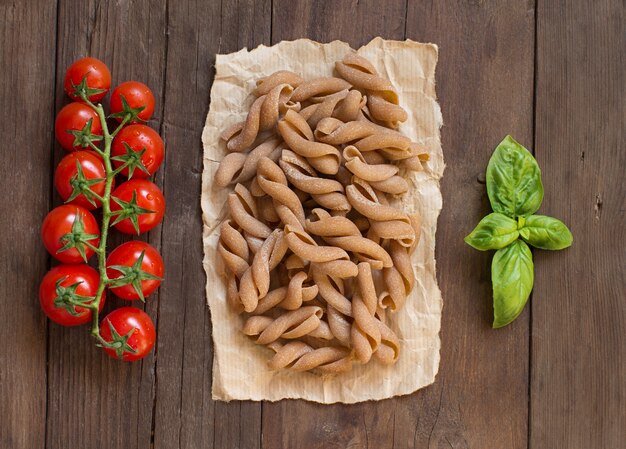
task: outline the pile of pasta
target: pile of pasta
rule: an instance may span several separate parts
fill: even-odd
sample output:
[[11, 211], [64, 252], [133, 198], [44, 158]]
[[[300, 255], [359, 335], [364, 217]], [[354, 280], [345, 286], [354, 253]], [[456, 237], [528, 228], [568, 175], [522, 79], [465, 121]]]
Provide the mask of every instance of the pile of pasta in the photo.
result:
[[367, 60], [351, 52], [335, 65], [337, 76], [306, 80], [294, 72], [280, 71], [257, 81], [254, 101], [245, 120], [225, 130], [222, 135], [227, 152], [215, 175], [214, 182], [218, 187], [235, 186], [227, 201], [230, 218], [222, 223], [218, 249], [226, 267], [227, 299], [233, 309], [244, 316], [243, 332], [260, 345], [265, 345], [274, 352], [268, 363], [270, 368], [333, 374], [350, 370], [355, 362], [364, 364], [375, 358], [385, 364], [393, 364], [399, 358], [400, 340], [389, 325], [389, 312], [399, 311], [413, 287], [415, 279], [410, 257], [421, 235], [419, 214], [408, 214], [390, 204], [389, 200], [410, 190], [405, 175], [408, 171], [423, 170], [422, 162], [428, 159], [427, 151], [396, 130], [399, 124], [407, 119], [407, 113], [399, 104], [397, 91]]

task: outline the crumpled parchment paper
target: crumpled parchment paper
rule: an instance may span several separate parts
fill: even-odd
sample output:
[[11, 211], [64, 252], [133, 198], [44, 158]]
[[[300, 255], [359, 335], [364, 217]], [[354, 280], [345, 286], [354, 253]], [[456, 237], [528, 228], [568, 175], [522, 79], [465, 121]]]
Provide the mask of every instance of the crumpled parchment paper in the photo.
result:
[[435, 235], [437, 218], [442, 206], [439, 182], [444, 170], [443, 154], [439, 134], [442, 118], [435, 92], [435, 71], [438, 55], [437, 46], [409, 41], [390, 41], [376, 38], [357, 51], [371, 61], [381, 75], [388, 77], [398, 91], [401, 105], [408, 111], [408, 119], [399, 129], [414, 141], [429, 147], [430, 161], [425, 164], [425, 171], [414, 173], [409, 180], [411, 190], [398, 201], [407, 212], [420, 211], [422, 218], [422, 236], [412, 259], [416, 277], [415, 287], [401, 310], [390, 316], [391, 326], [401, 340], [401, 354], [395, 366], [384, 366], [374, 359], [366, 365], [355, 364], [352, 371], [333, 377], [321, 376], [316, 374], [269, 370], [265, 362], [274, 354], [270, 349], [257, 345], [240, 331], [244, 320], [229, 309], [225, 297], [224, 267], [216, 251], [220, 224], [227, 217], [226, 199], [230, 189], [216, 190], [213, 186], [214, 173], [226, 152], [224, 143], [219, 140], [220, 132], [232, 124], [244, 120], [253, 99], [251, 94], [257, 79], [279, 70], [290, 70], [301, 74], [306, 79], [332, 75], [335, 62], [351, 51], [349, 45], [339, 41], [323, 44], [304, 39], [281, 42], [271, 47], [260, 46], [250, 52], [246, 49], [216, 57], [216, 73], [210, 96], [210, 108], [203, 133], [204, 163], [202, 190], [204, 265], [207, 277], [206, 294], [211, 314], [214, 351], [212, 394], [214, 400], [279, 400], [285, 398], [299, 398], [322, 403], [344, 402], [349, 403], [387, 398], [411, 393], [434, 382], [438, 370], [440, 342], [439, 335], [442, 301], [435, 274]]

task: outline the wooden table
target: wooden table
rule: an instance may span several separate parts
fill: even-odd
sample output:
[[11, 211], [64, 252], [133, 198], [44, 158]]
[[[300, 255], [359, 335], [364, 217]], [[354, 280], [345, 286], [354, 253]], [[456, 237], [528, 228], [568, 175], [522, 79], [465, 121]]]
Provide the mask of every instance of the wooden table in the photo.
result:
[[[153, 448], [337, 448], [614, 449], [626, 447], [625, 244], [626, 183], [624, 5], [620, 0], [438, 0], [274, 1], [126, 0], [0, 0], [0, 142], [2, 147], [0, 237], [0, 448]], [[357, 47], [376, 37], [434, 42], [440, 46], [437, 91], [445, 122], [441, 135], [447, 166], [442, 185], [444, 204], [437, 235], [438, 277], [444, 300], [440, 370], [435, 384], [412, 395], [373, 403], [325, 406], [300, 401], [223, 403], [211, 401], [211, 325], [204, 295], [199, 194], [202, 168], [201, 132], [208, 108], [215, 54], [302, 37], [323, 41], [342, 39]], [[40, 311], [37, 298], [38, 284], [52, 263], [38, 238], [42, 218], [60, 200], [52, 187], [52, 171], [63, 152], [53, 138], [54, 115], [67, 100], [61, 87], [65, 68], [74, 60], [87, 54], [102, 58], [112, 69], [114, 83], [134, 78], [147, 83], [157, 95], [157, 108], [150, 124], [166, 139], [166, 163], [155, 179], [165, 192], [168, 208], [164, 223], [146, 238], [162, 252], [167, 266], [166, 282], [144, 307], [156, 322], [159, 337], [156, 349], [143, 363], [115, 363], [96, 348], [84, 329], [66, 329], [49, 323]], [[546, 195], [541, 211], [565, 220], [575, 235], [573, 248], [559, 252], [535, 251], [536, 281], [530, 304], [515, 323], [498, 331], [491, 329], [489, 254], [473, 251], [461, 240], [489, 209], [482, 174], [493, 148], [509, 132], [534, 152], [542, 169]], [[106, 309], [123, 304], [113, 298]]]

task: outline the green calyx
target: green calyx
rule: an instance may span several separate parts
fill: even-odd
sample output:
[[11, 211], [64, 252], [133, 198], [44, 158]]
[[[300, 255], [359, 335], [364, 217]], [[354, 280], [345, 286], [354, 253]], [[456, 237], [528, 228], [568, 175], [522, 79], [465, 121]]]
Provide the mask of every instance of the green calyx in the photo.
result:
[[111, 157], [112, 160], [118, 161], [124, 164], [119, 168], [120, 172], [123, 167], [128, 167], [128, 179], [131, 179], [133, 175], [135, 169], [138, 169], [149, 175], [150, 173], [143, 163], [141, 158], [146, 151], [145, 147], [141, 150], [137, 151], [133, 150], [126, 142], [122, 142], [126, 152], [124, 155]]
[[140, 234], [138, 219], [138, 215], [143, 214], [151, 214], [156, 212], [142, 207], [137, 204], [136, 195], [136, 191], [133, 191], [131, 201], [127, 202], [115, 197], [111, 197], [121, 209], [111, 212], [111, 215], [116, 217], [111, 225], [113, 226], [125, 219], [129, 219], [138, 235]]
[[66, 130], [66, 132], [73, 135], [74, 139], [73, 146], [76, 147], [86, 148], [97, 142], [102, 140], [103, 136], [98, 135], [92, 133], [92, 128], [93, 120], [94, 119], [90, 118], [85, 125], [81, 130]]
[[121, 276], [110, 280], [109, 284], [110, 288], [120, 287], [126, 285], [132, 285], [142, 302], [146, 302], [142, 291], [141, 284], [142, 281], [151, 280], [161, 280], [163, 279], [143, 270], [142, 267], [145, 251], [142, 251], [140, 255], [133, 265], [130, 267], [122, 265], [113, 265], [108, 268], [120, 271]]
[[66, 287], [62, 286], [61, 283], [65, 281], [68, 277], [63, 277], [56, 282], [55, 286], [56, 296], [53, 303], [55, 307], [66, 310], [71, 316], [78, 316], [84, 314], [84, 312], [80, 313], [76, 311], [76, 306], [80, 306], [85, 307], [94, 300], [94, 297], [83, 296], [76, 293], [76, 289], [82, 283], [78, 282]]
[[94, 185], [104, 181], [104, 178], [99, 178], [87, 179], [84, 174], [82, 167], [78, 159], [76, 162], [77, 173], [70, 179], [70, 185], [72, 186], [73, 190], [71, 194], [65, 202], [68, 203], [75, 199], [82, 194], [88, 202], [94, 206], [97, 206], [96, 200], [101, 201], [101, 197], [92, 191], [91, 187]]
[[138, 114], [144, 110], [146, 106], [142, 106], [135, 108], [131, 108], [123, 95], [120, 95], [121, 100], [122, 104], [122, 111], [117, 112], [109, 115], [109, 117], [114, 118], [126, 119], [127, 122], [138, 121], [144, 122], [146, 121], [138, 117]]
[[64, 244], [57, 252], [57, 254], [68, 250], [74, 248], [78, 251], [85, 263], [87, 262], [85, 247], [87, 247], [95, 251], [99, 250], [89, 242], [96, 239], [100, 236], [93, 234], [87, 234], [84, 230], [84, 224], [81, 215], [77, 213], [74, 220], [71, 231], [62, 236], [59, 240]]
[[131, 346], [129, 345], [128, 340], [133, 334], [136, 328], [132, 328], [128, 333], [121, 336], [109, 320], [107, 320], [108, 325], [111, 333], [111, 341], [107, 342], [102, 341], [98, 346], [108, 348], [114, 350], [117, 358], [122, 359], [125, 353], [135, 354], [136, 350]]
[[91, 72], [87, 72], [83, 77], [79, 84], [74, 84], [72, 81], [71, 84], [73, 91], [73, 95], [78, 98], [89, 98], [90, 96], [105, 92], [106, 90], [102, 89], [92, 88], [87, 85], [87, 75]]
[[573, 239], [572, 234], [564, 223], [552, 217], [533, 215], [540, 207], [544, 193], [540, 169], [533, 155], [509, 135], [496, 148], [488, 164], [486, 178], [488, 196], [494, 212], [484, 217], [474, 230], [465, 239], [466, 243], [479, 250], [497, 250], [492, 262], [492, 275], [494, 318], [493, 327], [497, 328], [505, 326], [515, 320], [522, 311], [532, 291], [534, 280], [534, 268], [531, 251], [527, 244], [542, 249], [558, 250], [571, 246]]

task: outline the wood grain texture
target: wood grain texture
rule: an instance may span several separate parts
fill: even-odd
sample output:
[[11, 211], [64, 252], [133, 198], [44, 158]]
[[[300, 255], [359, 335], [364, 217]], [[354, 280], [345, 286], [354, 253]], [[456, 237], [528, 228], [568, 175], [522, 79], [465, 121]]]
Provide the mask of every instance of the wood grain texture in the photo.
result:
[[[152, 438], [152, 415], [155, 393], [155, 352], [139, 363], [120, 363], [109, 358], [96, 347], [86, 328], [77, 329], [65, 328], [51, 324], [49, 328], [47, 447], [63, 449], [70, 447], [144, 448], [149, 446]], [[148, 124], [158, 129], [161, 118], [162, 101], [161, 96], [164, 84], [165, 52], [165, 0], [144, 0], [133, 2], [104, 2], [92, 0], [83, 2], [59, 0], [56, 98], [56, 112], [69, 101], [63, 92], [62, 80], [66, 69], [77, 58], [89, 55], [102, 59], [111, 69], [113, 86], [131, 79], [141, 80], [153, 90], [156, 100], [155, 114]], [[157, 325], [158, 295], [152, 295], [147, 301], [145, 308]], [[121, 243], [133, 239], [112, 230], [108, 246], [109, 251]], [[109, 294], [102, 316], [112, 309], [130, 304]], [[160, 245], [160, 227], [140, 239], [147, 240], [158, 249]], [[56, 144], [55, 163], [66, 153]], [[55, 194], [55, 204], [60, 204], [60, 198]], [[154, 181], [161, 185], [161, 174]], [[145, 307], [141, 303], [132, 303], [135, 307]]]
[[28, 3], [0, 2], [0, 66], [3, 70], [0, 79], [0, 136], [2, 160], [0, 167], [0, 189], [2, 193], [0, 220], [0, 332], [0, 448], [41, 448], [45, 443], [46, 386], [46, 317], [40, 310], [38, 300], [38, 286], [49, 266], [49, 258], [40, 241], [40, 224], [50, 208], [50, 193], [54, 92], [55, 40], [49, 38], [55, 34], [56, 0], [40, 0]]
[[[0, 447], [11, 449], [55, 448], [194, 449], [362, 448], [597, 449], [624, 447], [626, 352], [624, 337], [626, 318], [626, 249], [620, 237], [626, 224], [626, 153], [624, 129], [626, 88], [624, 9], [620, 0], [528, 0], [354, 1], [257, 0], [222, 1], [180, 0], [35, 0], [31, 2], [0, 0], [0, 113], [0, 138], [3, 161], [0, 171], [0, 207], [0, 342]], [[325, 406], [301, 401], [221, 403], [211, 401], [212, 341], [202, 265], [200, 194], [202, 163], [201, 137], [214, 70], [215, 54], [303, 37], [324, 41], [343, 39], [356, 48], [376, 36], [434, 42], [441, 47], [436, 86], [446, 125], [441, 132], [447, 167], [442, 186], [444, 205], [437, 236], [438, 277], [444, 300], [441, 365], [435, 384], [414, 394], [373, 403]], [[167, 279], [144, 307], [158, 325], [157, 349], [141, 363], [127, 364], [111, 360], [95, 347], [85, 329], [63, 329], [46, 321], [37, 304], [37, 285], [52, 262], [39, 241], [40, 222], [59, 198], [52, 190], [53, 165], [65, 154], [53, 141], [54, 115], [66, 101], [60, 81], [69, 63], [85, 54], [101, 58], [112, 68], [114, 84], [134, 78], [152, 87], [158, 103], [150, 126], [160, 131], [166, 142], [166, 160], [154, 181], [164, 189], [168, 208], [164, 223], [145, 238], [163, 253]], [[514, 324], [497, 331], [491, 330], [490, 254], [478, 253], [461, 240], [488, 210], [483, 173], [492, 150], [507, 132], [535, 151], [544, 174], [545, 198], [540, 212], [562, 218], [574, 231], [575, 245], [564, 252], [535, 251], [536, 280], [531, 305]], [[127, 303], [110, 296], [105, 312]], [[110, 248], [130, 238], [113, 232]]]
[[618, 0], [539, 2], [537, 44], [537, 89], [535, 150], [543, 175], [545, 194], [540, 213], [560, 218], [569, 225], [574, 237], [573, 246], [563, 252], [535, 251], [536, 278], [533, 299], [530, 439], [531, 448], [564, 447], [573, 449], [626, 447], [626, 345], [626, 247], [623, 236], [626, 225], [626, 182], [623, 174], [626, 163], [625, 103], [626, 95], [626, 35], [624, 3]]
[[533, 131], [534, 2], [512, 0], [499, 2], [459, 1], [409, 2], [407, 37], [415, 40], [436, 42], [441, 50], [437, 71], [437, 91], [443, 114], [442, 142], [447, 166], [442, 182], [443, 206], [437, 234], [437, 258], [438, 278], [444, 302], [441, 336], [442, 345], [440, 370], [435, 385], [411, 397], [398, 400], [394, 438], [398, 447], [518, 449], [527, 447], [528, 360], [529, 352], [529, 313], [528, 309], [511, 325], [501, 330], [493, 330], [490, 325], [493, 318], [490, 273], [491, 253], [479, 253], [465, 244], [463, 239], [489, 210], [485, 186], [481, 181], [490, 155], [502, 138], [509, 133], [531, 147]]
[[163, 223], [162, 252], [167, 269], [166, 280], [160, 289], [159, 314], [168, 319], [159, 321], [157, 356], [157, 395], [155, 407], [154, 449], [211, 447], [212, 441], [216, 447], [252, 449], [260, 445], [261, 403], [214, 403], [211, 399], [212, 351], [210, 319], [205, 297], [205, 275], [203, 270], [202, 227], [200, 204], [201, 177], [203, 165], [201, 135], [208, 108], [209, 93], [214, 73], [215, 54], [233, 52], [244, 46], [252, 48], [262, 43], [268, 44], [270, 35], [269, 1], [205, 2], [199, 0], [172, 4], [168, 9], [168, 37], [164, 119], [162, 131], [166, 144], [164, 192], [168, 209]]

